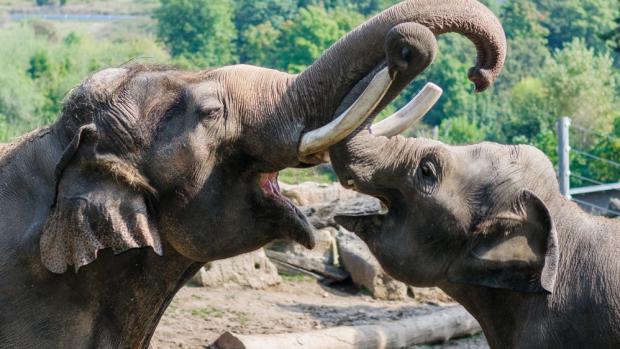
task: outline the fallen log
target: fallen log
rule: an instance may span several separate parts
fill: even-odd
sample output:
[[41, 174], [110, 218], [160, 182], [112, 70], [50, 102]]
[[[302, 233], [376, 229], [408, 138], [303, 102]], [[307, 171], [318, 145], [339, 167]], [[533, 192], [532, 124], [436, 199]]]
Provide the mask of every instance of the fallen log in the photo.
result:
[[427, 315], [413, 317], [397, 321], [372, 325], [356, 326], [346, 326], [308, 332], [270, 335], [241, 335], [228, 332], [224, 333], [210, 348], [217, 349], [356, 349], [397, 349], [417, 344], [423, 344], [448, 341], [449, 339], [472, 335], [480, 331], [480, 327], [477, 321], [461, 306], [447, 308]]
[[317, 274], [334, 281], [343, 281], [351, 275], [348, 272], [340, 268], [324, 264], [320, 262], [311, 259], [270, 250], [266, 250], [265, 252], [268, 258], [269, 258], [275, 263], [291, 269], [304, 270], [313, 274]]

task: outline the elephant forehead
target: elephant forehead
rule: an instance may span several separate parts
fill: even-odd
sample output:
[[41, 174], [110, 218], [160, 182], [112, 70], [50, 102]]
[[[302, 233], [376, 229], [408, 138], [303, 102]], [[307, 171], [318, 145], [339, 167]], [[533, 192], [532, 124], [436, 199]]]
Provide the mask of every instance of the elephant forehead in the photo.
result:
[[88, 82], [91, 89], [97, 92], [107, 93], [111, 93], [117, 89], [127, 75], [128, 70], [124, 68], [110, 68], [98, 72], [91, 76]]
[[210, 97], [216, 97], [221, 90], [221, 86], [219, 82], [211, 80], [207, 80], [199, 83], [195, 85], [190, 89], [193, 97], [197, 99], [197, 102], [207, 99]]

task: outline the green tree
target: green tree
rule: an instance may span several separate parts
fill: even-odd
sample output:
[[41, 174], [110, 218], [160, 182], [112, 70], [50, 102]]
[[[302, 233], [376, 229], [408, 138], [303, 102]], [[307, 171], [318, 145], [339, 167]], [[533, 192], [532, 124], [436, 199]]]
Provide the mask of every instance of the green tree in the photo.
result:
[[494, 13], [497, 15], [499, 15], [501, 11], [501, 6], [504, 1], [505, 0], [478, 0], [487, 7]]
[[481, 125], [465, 116], [458, 116], [452, 118], [444, 119], [439, 127], [439, 131], [440, 139], [445, 142], [451, 144], [471, 144], [484, 140], [486, 135], [484, 129]]
[[296, 17], [283, 25], [283, 31], [278, 43], [279, 51], [276, 59], [277, 65], [281, 69], [293, 72], [299, 72], [316, 59], [332, 44], [365, 19], [361, 14], [347, 8], [337, 8], [329, 11], [322, 7], [316, 6], [301, 9]]
[[38, 51], [30, 58], [29, 67], [27, 71], [29, 76], [33, 79], [37, 79], [41, 78], [45, 76], [51, 76], [51, 72], [50, 61], [49, 57], [46, 51]]
[[[574, 123], [596, 129], [609, 131], [614, 118], [618, 117], [617, 74], [613, 67], [613, 62], [609, 55], [597, 55], [593, 49], [588, 49], [583, 41], [576, 40], [566, 45], [564, 49], [556, 50], [552, 57], [548, 58], [536, 78], [531, 76], [523, 78], [513, 87], [499, 95], [499, 104], [506, 106], [498, 114], [495, 124], [501, 125], [501, 134], [497, 138], [510, 143], [533, 143], [538, 145], [540, 133], [554, 131], [557, 117], [570, 116]], [[588, 147], [592, 141], [584, 138], [582, 147]]]
[[232, 0], [161, 0], [161, 5], [154, 12], [154, 16], [158, 23], [157, 34], [159, 39], [167, 45], [172, 55], [176, 57], [182, 57], [199, 66], [218, 66], [237, 62], [236, 47], [237, 33], [233, 21], [234, 13]]
[[[612, 132], [608, 135], [603, 134], [599, 136], [599, 140], [593, 145], [591, 152], [596, 156], [620, 164], [620, 115], [614, 121], [614, 126]], [[591, 160], [587, 162], [588, 176], [602, 182], [616, 182], [620, 181], [620, 168], [616, 165], [611, 164], [607, 162], [596, 160]]]
[[35, 2], [37, 6], [46, 6], [55, 4], [57, 2], [54, 0], [36, 0]]
[[528, 77], [539, 76], [544, 68], [546, 63], [551, 58], [551, 52], [545, 45], [542, 38], [520, 36], [508, 41], [508, 56], [502, 73], [498, 78], [495, 84], [495, 89], [499, 91], [508, 91], [523, 79]]
[[604, 51], [606, 47], [605, 40], [600, 36], [614, 29], [615, 25], [614, 19], [616, 18], [620, 4], [617, 0], [534, 0], [533, 2], [544, 15], [542, 23], [549, 31], [548, 39], [550, 48], [560, 48], [569, 43], [576, 37], [582, 38], [586, 43], [586, 45], [600, 51]]
[[543, 26], [541, 22], [544, 17], [538, 10], [534, 4], [528, 1], [522, 0], [516, 0], [503, 3], [501, 8], [500, 19], [505, 30], [508, 40], [508, 49], [509, 55], [506, 61], [503, 72], [495, 84], [498, 91], [507, 91], [515, 85], [522, 79], [531, 76], [538, 76], [546, 61], [550, 56], [550, 52], [546, 46], [547, 42], [546, 38], [549, 33], [547, 29]]
[[502, 120], [501, 125], [502, 136], [499, 137], [508, 143], [534, 143], [542, 132], [550, 131], [554, 131], [553, 126], [557, 117], [549, 111], [548, 100], [548, 92], [544, 81], [539, 78], [527, 77], [523, 79], [510, 90], [507, 97], [508, 103], [508, 109], [499, 118]]
[[549, 60], [541, 77], [545, 82], [548, 93], [547, 103], [550, 107], [550, 111], [557, 117], [564, 116], [570, 116], [576, 123], [604, 131], [609, 131], [612, 123], [620, 108], [617, 94], [618, 82], [618, 75], [613, 65], [613, 61], [609, 54], [598, 54], [592, 49], [587, 47], [585, 42], [580, 39], [575, 39], [560, 50], [556, 50], [553, 55], [553, 59]]
[[247, 29], [243, 34], [244, 43], [240, 50], [242, 51], [242, 61], [261, 66], [274, 68], [277, 67], [277, 58], [280, 50], [277, 43], [281, 35], [281, 32], [273, 26], [272, 22], [265, 22]]
[[294, 14], [298, 11], [297, 0], [240, 0], [236, 1], [235, 18], [235, 24], [239, 32], [244, 32], [250, 27], [259, 25], [264, 23], [269, 22], [276, 27], [283, 22], [292, 18]]
[[281, 29], [284, 22], [291, 19], [298, 10], [296, 0], [242, 0], [237, 2], [235, 14], [235, 24], [239, 35], [237, 43], [240, 62], [245, 63], [250, 63], [272, 67], [274, 63], [276, 45], [276, 41], [280, 36]]
[[535, 4], [529, 1], [523, 0], [514, 0], [502, 4], [500, 17], [502, 25], [509, 39], [522, 38], [531, 38], [544, 39], [549, 35], [549, 31], [542, 25], [541, 21], [544, 20], [544, 16], [538, 10]]
[[616, 53], [620, 53], [620, 16], [615, 19], [616, 24], [615, 28], [612, 30], [602, 35], [602, 39], [605, 40]]

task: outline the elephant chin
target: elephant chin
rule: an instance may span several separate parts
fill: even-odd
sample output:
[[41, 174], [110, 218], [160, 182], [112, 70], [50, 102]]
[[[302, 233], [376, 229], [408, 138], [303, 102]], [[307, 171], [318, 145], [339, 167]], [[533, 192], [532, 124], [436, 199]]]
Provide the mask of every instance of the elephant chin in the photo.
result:
[[313, 231], [312, 227], [305, 216], [297, 207], [293, 205], [292, 208], [296, 217], [296, 223], [297, 227], [291, 230], [288, 237], [307, 248], [308, 249], [313, 249], [316, 245], [315, 237]]
[[291, 239], [309, 249], [313, 249], [316, 243], [314, 238], [313, 229], [306, 217], [289, 199], [282, 195], [278, 181], [278, 172], [273, 172], [269, 173], [263, 173], [259, 175], [259, 186], [263, 194], [270, 203], [277, 209], [278, 213], [275, 213], [278, 229], [282, 229], [278, 235], [282, 237]]

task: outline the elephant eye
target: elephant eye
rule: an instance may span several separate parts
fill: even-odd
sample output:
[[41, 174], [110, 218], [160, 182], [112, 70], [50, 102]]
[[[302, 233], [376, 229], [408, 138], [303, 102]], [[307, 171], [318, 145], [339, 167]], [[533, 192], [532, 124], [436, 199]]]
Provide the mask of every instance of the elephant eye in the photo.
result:
[[196, 113], [203, 119], [211, 119], [216, 117], [221, 114], [222, 110], [224, 109], [223, 105], [220, 101], [215, 98], [209, 98], [202, 101], [196, 105]]
[[435, 178], [437, 177], [437, 173], [436, 169], [434, 165], [431, 161], [424, 161], [420, 166], [420, 170], [423, 177], [430, 179]]
[[201, 118], [206, 119], [210, 119], [214, 118], [219, 115], [223, 107], [219, 106], [207, 106], [209, 107], [204, 107], [198, 108], [197, 112]]
[[421, 161], [418, 170], [418, 176], [417, 185], [419, 189], [423, 194], [427, 195], [431, 195], [435, 190], [437, 186], [438, 182], [438, 169], [436, 164], [430, 159], [425, 159]]

